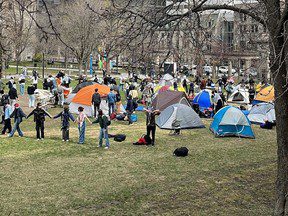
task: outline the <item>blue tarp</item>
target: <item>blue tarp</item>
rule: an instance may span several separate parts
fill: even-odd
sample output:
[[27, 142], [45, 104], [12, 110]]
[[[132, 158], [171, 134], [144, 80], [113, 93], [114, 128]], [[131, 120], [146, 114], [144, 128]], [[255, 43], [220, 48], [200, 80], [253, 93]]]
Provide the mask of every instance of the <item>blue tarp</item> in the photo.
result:
[[[138, 106], [136, 110], [137, 111], [143, 111], [144, 110], [144, 106]], [[123, 105], [124, 107], [125, 110], [127, 105]]]

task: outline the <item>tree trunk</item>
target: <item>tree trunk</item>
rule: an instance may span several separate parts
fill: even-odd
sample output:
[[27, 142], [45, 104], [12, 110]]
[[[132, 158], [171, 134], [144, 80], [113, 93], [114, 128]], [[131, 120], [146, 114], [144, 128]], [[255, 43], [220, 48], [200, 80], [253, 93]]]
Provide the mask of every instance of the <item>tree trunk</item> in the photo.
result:
[[274, 42], [275, 54], [274, 58], [271, 59], [272, 65], [271, 71], [274, 79], [275, 93], [275, 107], [277, 123], [277, 141], [278, 151], [277, 149], [278, 160], [276, 188], [276, 202], [275, 215], [280, 216], [284, 216], [288, 215], [288, 165], [288, 138], [287, 134], [288, 124], [288, 103], [287, 80], [286, 81], [287, 71], [285, 59], [287, 50], [282, 51], [284, 42], [283, 36], [279, 36]]
[[[276, 94], [275, 109], [276, 113], [277, 125], [279, 125], [277, 128], [278, 161], [278, 165], [276, 187], [277, 197], [275, 214], [281, 216], [288, 215], [288, 204], [287, 200], [288, 190], [288, 138], [287, 134], [288, 122], [288, 94], [286, 90], [282, 86], [286, 85], [286, 81], [282, 77], [282, 76], [278, 74], [277, 77], [274, 77]], [[280, 74], [286, 73], [286, 69], [283, 65], [278, 73], [282, 73]], [[274, 75], [275, 74], [275, 70], [273, 70]]]
[[79, 59], [78, 62], [79, 75], [82, 75], [83, 64], [83, 60], [81, 59]]

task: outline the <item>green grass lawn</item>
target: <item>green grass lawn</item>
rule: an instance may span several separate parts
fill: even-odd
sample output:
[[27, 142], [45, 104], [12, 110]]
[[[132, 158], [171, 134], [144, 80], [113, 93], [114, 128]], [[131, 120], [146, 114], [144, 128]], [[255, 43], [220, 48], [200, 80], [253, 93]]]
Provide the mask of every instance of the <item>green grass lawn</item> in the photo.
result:
[[[253, 127], [257, 139], [223, 138], [215, 138], [209, 130], [210, 120], [204, 120], [207, 129], [190, 130], [184, 131], [181, 136], [169, 136], [167, 131], [157, 129], [156, 147], [136, 146], [131, 145], [145, 132], [145, 119], [143, 113], [139, 113], [139, 120], [134, 126], [128, 126], [126, 122], [112, 122], [110, 133], [124, 133], [128, 136], [126, 142], [118, 143], [111, 140], [111, 148], [107, 150], [96, 148], [99, 125], [89, 125], [86, 134], [86, 141], [84, 145], [77, 145], [78, 133], [75, 123], [71, 127], [71, 142], [65, 143], [61, 142], [60, 120], [46, 120], [46, 139], [40, 142], [35, 139], [34, 123], [32, 118], [23, 122], [22, 128], [26, 137], [22, 138], [16, 137], [12, 138], [0, 137], [0, 162], [1, 166], [0, 179], [0, 215], [272, 215], [274, 200], [274, 184], [276, 173], [276, 135], [275, 130], [271, 131], [260, 130], [258, 126]], [[173, 149], [186, 145], [190, 150], [188, 158], [177, 158], [172, 156]], [[57, 114], [61, 109], [50, 109], [51, 114]], [[28, 109], [24, 107], [26, 114]]]

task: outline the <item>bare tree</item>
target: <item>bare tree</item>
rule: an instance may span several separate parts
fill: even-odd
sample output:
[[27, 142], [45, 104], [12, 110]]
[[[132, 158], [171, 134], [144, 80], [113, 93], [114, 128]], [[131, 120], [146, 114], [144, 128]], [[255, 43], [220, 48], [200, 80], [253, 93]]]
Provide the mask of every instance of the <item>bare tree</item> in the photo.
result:
[[288, 93], [287, 88], [288, 83], [287, 68], [287, 57], [288, 47], [287, 43], [288, 17], [288, 2], [279, 0], [263, 0], [255, 1], [255, 3], [248, 8], [243, 8], [227, 3], [211, 4], [211, 1], [205, 0], [200, 0], [198, 1], [189, 1], [189, 4], [185, 13], [177, 14], [169, 14], [169, 11], [177, 5], [177, 1], [171, 1], [170, 5], [163, 7], [161, 11], [157, 11], [158, 14], [157, 19], [151, 19], [133, 8], [132, 2], [129, 2], [129, 6], [122, 7], [114, 1], [114, 6], [120, 10], [126, 13], [141, 17], [144, 23], [151, 23], [151, 29], [160, 28], [172, 22], [179, 21], [194, 14], [209, 10], [219, 10], [224, 9], [244, 14], [251, 17], [261, 25], [265, 27], [269, 33], [270, 53], [271, 70], [274, 81], [276, 98], [275, 103], [277, 122], [278, 165], [277, 178], [276, 187], [277, 191], [275, 215], [288, 215], [288, 143], [288, 139], [286, 132], [288, 129]]

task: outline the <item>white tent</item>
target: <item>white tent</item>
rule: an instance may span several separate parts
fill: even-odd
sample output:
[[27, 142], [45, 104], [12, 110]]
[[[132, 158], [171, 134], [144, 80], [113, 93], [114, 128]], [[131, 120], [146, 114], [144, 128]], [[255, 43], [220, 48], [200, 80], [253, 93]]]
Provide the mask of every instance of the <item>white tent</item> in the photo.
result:
[[249, 113], [248, 118], [252, 123], [260, 124], [265, 122], [265, 120], [268, 120], [270, 122], [275, 122], [276, 120], [274, 104], [270, 103], [260, 103], [258, 104], [253, 106]]
[[236, 88], [236, 89], [228, 99], [228, 101], [226, 102], [231, 103], [248, 104], [250, 103], [249, 97], [249, 93], [248, 90], [241, 88]]

